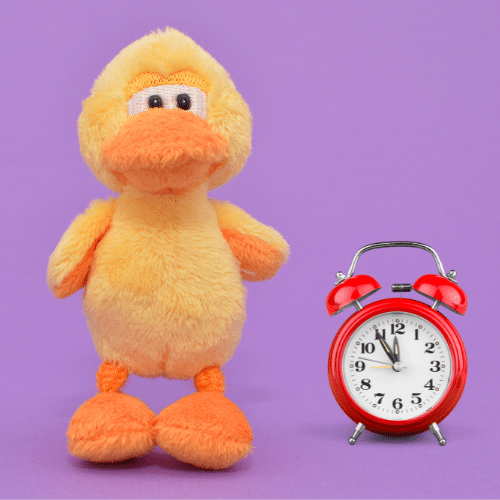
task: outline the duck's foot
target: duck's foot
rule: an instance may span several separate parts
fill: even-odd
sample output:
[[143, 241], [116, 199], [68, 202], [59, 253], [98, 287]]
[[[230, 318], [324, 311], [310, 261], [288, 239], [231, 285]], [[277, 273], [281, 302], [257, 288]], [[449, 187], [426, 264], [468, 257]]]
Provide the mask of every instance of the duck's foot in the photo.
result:
[[147, 454], [154, 448], [155, 444], [153, 429], [155, 414], [147, 405], [137, 398], [120, 392], [110, 392], [108, 393], [99, 393], [87, 401], [79, 408], [71, 419], [67, 433], [68, 445], [69, 450], [72, 455], [94, 462], [116, 462]]
[[197, 392], [180, 399], [175, 403], [162, 410], [158, 416], [154, 427], [157, 444], [166, 452], [181, 461], [205, 469], [222, 469], [227, 468], [246, 456], [251, 450], [251, 445], [253, 437], [249, 423], [241, 410], [219, 392]]

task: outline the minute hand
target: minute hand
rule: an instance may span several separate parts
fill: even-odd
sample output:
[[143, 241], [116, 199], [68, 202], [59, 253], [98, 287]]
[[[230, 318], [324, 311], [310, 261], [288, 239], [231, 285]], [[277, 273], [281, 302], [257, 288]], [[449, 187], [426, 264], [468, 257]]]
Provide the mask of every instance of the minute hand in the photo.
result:
[[388, 356], [393, 364], [397, 361], [396, 357], [391, 349], [387, 343], [377, 330], [376, 331], [376, 339], [379, 340], [385, 351]]

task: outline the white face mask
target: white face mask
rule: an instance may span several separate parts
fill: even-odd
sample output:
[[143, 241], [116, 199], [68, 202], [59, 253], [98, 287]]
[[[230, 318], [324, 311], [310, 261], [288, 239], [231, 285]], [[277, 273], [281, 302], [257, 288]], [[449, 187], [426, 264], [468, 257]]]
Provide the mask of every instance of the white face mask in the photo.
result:
[[160, 85], [162, 86], [149, 87], [134, 94], [128, 102], [128, 115], [131, 116], [155, 107], [161, 107], [165, 109], [183, 109], [191, 112], [203, 119], [207, 118], [207, 97], [206, 93], [196, 87], [184, 85]]

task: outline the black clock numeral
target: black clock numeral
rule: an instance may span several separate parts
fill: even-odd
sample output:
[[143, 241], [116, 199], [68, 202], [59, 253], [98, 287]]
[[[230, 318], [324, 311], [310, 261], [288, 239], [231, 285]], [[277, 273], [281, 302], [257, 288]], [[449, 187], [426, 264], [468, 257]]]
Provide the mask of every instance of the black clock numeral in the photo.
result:
[[430, 390], [434, 390], [435, 387], [433, 383], [433, 379], [431, 379], [423, 386], [429, 389]]
[[431, 353], [431, 354], [435, 352], [435, 343], [431, 342], [425, 344], [426, 348], [425, 353]]
[[385, 393], [377, 393], [376, 392], [375, 397], [379, 397], [379, 399], [377, 403], [378, 404], [380, 405], [382, 402], [383, 398], [385, 395]]
[[403, 407], [402, 400], [401, 398], [397, 398], [393, 400], [392, 405], [395, 408], [393, 409], [399, 410]]
[[365, 368], [365, 363], [362, 361], [357, 361], [355, 364], [355, 368], [357, 372], [362, 372]]
[[420, 396], [421, 393], [412, 393], [412, 404], [420, 404], [422, 402], [422, 398]]
[[415, 329], [415, 340], [419, 340], [419, 330], [417, 329]]
[[397, 323], [395, 324], [391, 324], [391, 335], [398, 334], [404, 334], [405, 332], [405, 324], [401, 323]]
[[435, 365], [429, 369], [431, 370], [429, 371], [435, 372], [439, 372], [441, 369], [440, 362], [436, 360], [430, 362], [432, 363], [430, 364]]
[[367, 390], [371, 388], [371, 381], [368, 379], [362, 379], [361, 382], [361, 387], [363, 390]]
[[362, 343], [361, 346], [361, 352], [364, 353], [372, 354], [373, 353], [375, 349], [375, 345], [374, 344], [370, 342], [371, 343]]
[[376, 327], [375, 329], [375, 340], [378, 340], [377, 335], [378, 333], [385, 341], [386, 337], [386, 330], [384, 329], [383, 328], [380, 332]]

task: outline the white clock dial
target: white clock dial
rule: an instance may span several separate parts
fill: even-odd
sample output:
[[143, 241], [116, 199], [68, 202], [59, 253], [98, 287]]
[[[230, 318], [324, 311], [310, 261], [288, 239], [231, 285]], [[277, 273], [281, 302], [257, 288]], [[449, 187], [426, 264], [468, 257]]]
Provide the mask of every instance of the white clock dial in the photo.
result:
[[[349, 392], [358, 405], [374, 416], [389, 420], [406, 420], [416, 418], [434, 407], [443, 396], [450, 382], [452, 363], [449, 347], [440, 331], [431, 323], [414, 314], [403, 312], [390, 312], [375, 316], [360, 326], [350, 338], [345, 349], [342, 362], [343, 377]], [[385, 343], [392, 351], [399, 349], [399, 363], [392, 362], [382, 342], [378, 339], [377, 332], [385, 339]]]

